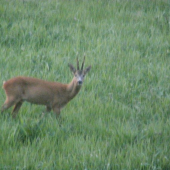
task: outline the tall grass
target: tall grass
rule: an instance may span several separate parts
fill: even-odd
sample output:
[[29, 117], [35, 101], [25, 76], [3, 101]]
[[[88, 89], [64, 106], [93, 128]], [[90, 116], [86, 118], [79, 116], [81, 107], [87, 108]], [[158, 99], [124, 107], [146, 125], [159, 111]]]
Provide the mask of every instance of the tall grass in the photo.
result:
[[[29, 170], [40, 169], [82, 169], [87, 170], [102, 169], [147, 170], [170, 169], [170, 120], [169, 116], [170, 104], [170, 19], [170, 2], [166, 0], [144, 0], [138, 1], [128, 0], [98, 0], [84, 1], [41, 0], [37, 1], [29, 0], [16, 0], [10, 1], [0, 0], [0, 82], [18, 75], [31, 76], [53, 81], [67, 83], [71, 80], [72, 76], [67, 65], [71, 63], [75, 64], [76, 57], [82, 58], [86, 53], [86, 66], [92, 64], [92, 69], [86, 78], [81, 91], [62, 111], [63, 122], [59, 123], [52, 112], [42, 117], [43, 107], [24, 103], [16, 120], [11, 119], [11, 109], [0, 115], [0, 169], [25, 169]], [[1, 96], [0, 100], [1, 106], [5, 99], [4, 91], [0, 89]]]

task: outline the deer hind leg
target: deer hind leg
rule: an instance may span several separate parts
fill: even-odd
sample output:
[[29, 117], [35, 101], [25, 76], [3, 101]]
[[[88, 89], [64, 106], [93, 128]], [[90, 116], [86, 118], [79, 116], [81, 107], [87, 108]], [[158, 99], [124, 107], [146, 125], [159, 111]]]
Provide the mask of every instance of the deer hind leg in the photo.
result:
[[23, 102], [22, 101], [18, 101], [20, 102], [16, 103], [12, 112], [13, 119], [14, 118], [17, 116], [19, 110], [22, 105]]
[[16, 103], [16, 102], [14, 98], [7, 98], [3, 105], [1, 109], [1, 113], [3, 113], [3, 111], [7, 110], [9, 108]]

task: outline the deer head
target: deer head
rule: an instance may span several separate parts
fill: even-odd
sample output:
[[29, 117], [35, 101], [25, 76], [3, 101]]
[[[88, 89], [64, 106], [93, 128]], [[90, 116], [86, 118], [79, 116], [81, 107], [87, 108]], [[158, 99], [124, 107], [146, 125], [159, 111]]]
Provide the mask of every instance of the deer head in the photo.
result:
[[79, 69], [79, 61], [77, 57], [77, 69], [75, 69], [75, 67], [71, 64], [69, 64], [70, 69], [74, 75], [74, 78], [78, 86], [81, 86], [83, 83], [84, 78], [87, 72], [88, 73], [90, 71], [91, 67], [92, 66], [90, 66], [83, 70], [85, 59], [85, 55], [82, 63], [81, 69]]

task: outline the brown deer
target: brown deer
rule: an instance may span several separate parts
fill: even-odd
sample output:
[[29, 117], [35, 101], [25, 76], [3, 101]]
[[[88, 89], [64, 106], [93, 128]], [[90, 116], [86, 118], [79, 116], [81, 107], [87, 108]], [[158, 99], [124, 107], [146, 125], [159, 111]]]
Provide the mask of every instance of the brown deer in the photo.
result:
[[77, 69], [71, 64], [67, 64], [74, 75], [74, 76], [72, 80], [69, 84], [64, 84], [57, 82], [50, 82], [48, 81], [35, 78], [19, 76], [14, 78], [12, 78], [2, 84], [6, 94], [6, 100], [3, 105], [1, 109], [1, 113], [5, 110], [9, 108], [14, 105], [14, 110], [13, 108], [12, 114], [13, 118], [15, 118], [23, 102], [26, 101], [34, 104], [45, 105], [47, 110], [47, 111], [51, 111], [51, 108], [56, 115], [57, 118], [60, 114], [60, 111], [62, 107], [63, 107], [72, 99], [77, 95], [81, 88], [83, 83], [84, 78], [87, 72], [89, 72], [91, 68], [91, 66], [90, 66], [83, 70], [84, 65], [85, 57], [82, 63], [81, 69], [79, 69], [79, 62], [77, 57]]

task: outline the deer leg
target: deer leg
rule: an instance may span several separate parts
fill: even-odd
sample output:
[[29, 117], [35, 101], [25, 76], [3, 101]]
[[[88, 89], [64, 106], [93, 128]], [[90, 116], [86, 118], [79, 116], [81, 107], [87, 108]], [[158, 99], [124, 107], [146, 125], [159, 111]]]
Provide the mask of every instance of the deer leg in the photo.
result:
[[60, 114], [60, 108], [59, 108], [56, 106], [53, 107], [53, 111], [56, 115], [57, 120], [58, 119], [59, 126], [61, 126], [61, 124], [63, 121], [63, 120]]
[[11, 99], [10, 100], [8, 99], [7, 98], [3, 105], [1, 109], [1, 113], [4, 113], [2, 112], [6, 110], [16, 103], [15, 100]]
[[47, 106], [46, 107], [46, 111], [49, 112], [51, 111], [51, 107]]
[[43, 111], [42, 114], [41, 118], [43, 118], [44, 117], [46, 112], [50, 112], [51, 111], [51, 107], [47, 106], [46, 105], [46, 109], [45, 114]]
[[20, 102], [16, 103], [12, 112], [13, 117], [14, 119], [17, 115], [19, 110], [22, 105], [23, 102], [22, 101], [18, 101]]
[[56, 115], [56, 118], [59, 118], [60, 114], [60, 108], [59, 108], [56, 106], [53, 107], [53, 111]]

